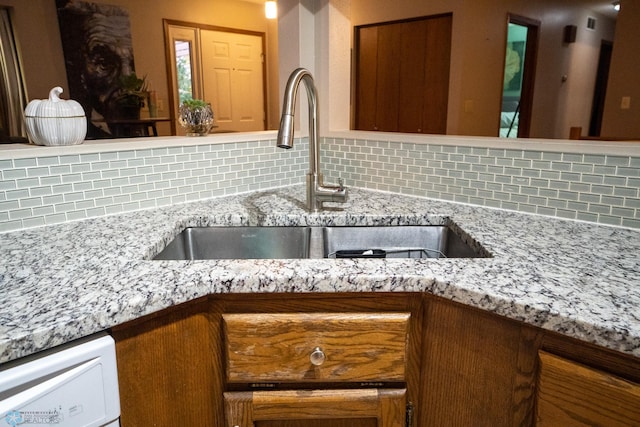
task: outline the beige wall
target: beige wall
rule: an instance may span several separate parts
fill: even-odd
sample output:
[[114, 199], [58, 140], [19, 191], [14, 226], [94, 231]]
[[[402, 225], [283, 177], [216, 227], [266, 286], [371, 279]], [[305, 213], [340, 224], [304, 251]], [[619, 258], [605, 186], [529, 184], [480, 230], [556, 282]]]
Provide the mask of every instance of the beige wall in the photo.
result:
[[[114, 4], [124, 7], [130, 15], [132, 37], [136, 72], [140, 75], [146, 75], [152, 89], [157, 90], [158, 98], [164, 102], [164, 110], [158, 114], [168, 116], [168, 89], [164, 47], [163, 18], [175, 20], [262, 32], [266, 33], [268, 91], [269, 125], [273, 128], [277, 126], [280, 100], [278, 90], [278, 75], [277, 22], [265, 20], [263, 4], [234, 0], [95, 0], [96, 3]], [[54, 0], [0, 0], [0, 5], [12, 6], [24, 64], [24, 71], [29, 99], [45, 98], [52, 87], [61, 85], [68, 97], [66, 74]], [[169, 134], [169, 128], [166, 122], [160, 130], [161, 134]]]
[[[351, 17], [353, 25], [359, 25], [449, 12], [453, 12], [452, 52], [447, 134], [497, 136], [501, 103], [504, 57], [508, 13], [514, 14], [541, 21], [541, 31], [532, 121], [531, 136], [543, 138], [568, 138], [570, 126], [588, 126], [601, 38], [613, 40], [613, 22], [598, 14], [597, 32], [584, 29], [587, 15], [595, 16], [593, 12], [576, 7], [574, 2], [543, 0], [534, 1], [522, 0], [438, 0], [426, 1], [404, 0], [351, 0]], [[562, 43], [563, 28], [569, 24], [579, 26], [577, 42], [569, 45]], [[465, 102], [472, 105], [472, 111], [464, 112]], [[562, 75], [567, 75], [566, 83], [562, 82]]]
[[[623, 0], [617, 24], [609, 83], [605, 104], [605, 112], [602, 135], [624, 138], [640, 139], [640, 32], [638, 27], [640, 23], [640, 0]], [[631, 97], [630, 109], [621, 109], [622, 97]]]
[[68, 97], [68, 88], [65, 68], [54, 0], [0, 0], [0, 6], [8, 6], [11, 11], [12, 21], [16, 29], [18, 41], [20, 46], [28, 95], [29, 99], [40, 99], [48, 97], [49, 90], [56, 86], [60, 86], [64, 89], [63, 97]]
[[[532, 136], [546, 138], [567, 138], [570, 126], [588, 127], [597, 57], [601, 38], [613, 40], [613, 26], [603, 17], [558, 0], [488, 0], [490, 7], [476, 0], [393, 0], [341, 0], [339, 9], [340, 33], [350, 44], [352, 29], [341, 24], [346, 17], [355, 25], [449, 12], [454, 12], [454, 25], [448, 130], [449, 134], [497, 136], [507, 11], [542, 21], [540, 57], [537, 70], [532, 129]], [[164, 57], [162, 18], [261, 31], [267, 33], [269, 94], [269, 128], [277, 128], [281, 98], [278, 77], [277, 22], [264, 20], [262, 5], [232, 0], [191, 0], [194, 5], [187, 7], [184, 1], [164, 0], [100, 0], [100, 2], [124, 5], [131, 14], [135, 60], [138, 72], [147, 75], [165, 104], [168, 98]], [[12, 6], [22, 48], [29, 99], [46, 97], [51, 87], [59, 85], [67, 89], [66, 79], [55, 10], [54, 0], [0, 0], [0, 5]], [[602, 134], [635, 138], [640, 134], [638, 114], [640, 107], [640, 86], [637, 81], [640, 69], [636, 46], [640, 45], [635, 27], [640, 20], [639, 3], [627, 0], [628, 5], [621, 11], [616, 35], [610, 87]], [[348, 106], [348, 72], [340, 71], [338, 79], [332, 78], [332, 67], [347, 68], [334, 55], [337, 48], [341, 57], [347, 54], [349, 46], [334, 42], [329, 47], [333, 52], [320, 55], [329, 63], [306, 66], [317, 69], [319, 90], [330, 92], [323, 99], [321, 121], [330, 121], [323, 129], [345, 128], [331, 124], [340, 121], [335, 114], [348, 115], [328, 103], [332, 98], [341, 99], [340, 107]], [[563, 27], [570, 24], [579, 26], [577, 42], [570, 45], [562, 44]], [[598, 32], [592, 32], [584, 28], [587, 15], [598, 16]], [[632, 96], [631, 110], [619, 110], [621, 96]], [[337, 4], [335, 0], [303, 0], [304, 5], [315, 2]], [[297, 46], [301, 57], [313, 51], [306, 46]], [[293, 0], [280, 0], [281, 12], [287, 12], [286, 6]], [[464, 101], [471, 101], [474, 111], [464, 112]], [[293, 34], [280, 34], [281, 42], [292, 38]], [[327, 25], [336, 24], [330, 10]], [[292, 54], [280, 51], [280, 61]], [[321, 8], [305, 6], [313, 14]], [[285, 79], [290, 70], [284, 70], [280, 79]], [[317, 32], [315, 37], [329, 37]], [[562, 75], [567, 75], [566, 83], [562, 82]], [[333, 30], [328, 36], [338, 37]]]

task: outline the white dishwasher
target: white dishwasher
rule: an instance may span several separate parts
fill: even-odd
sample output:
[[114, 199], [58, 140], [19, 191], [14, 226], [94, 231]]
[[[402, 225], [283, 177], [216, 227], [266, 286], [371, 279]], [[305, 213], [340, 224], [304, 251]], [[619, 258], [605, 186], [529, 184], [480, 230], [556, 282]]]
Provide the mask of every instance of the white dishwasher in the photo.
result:
[[119, 427], [120, 408], [114, 339], [110, 336], [102, 333], [14, 361], [0, 365], [0, 427], [35, 426], [91, 427]]

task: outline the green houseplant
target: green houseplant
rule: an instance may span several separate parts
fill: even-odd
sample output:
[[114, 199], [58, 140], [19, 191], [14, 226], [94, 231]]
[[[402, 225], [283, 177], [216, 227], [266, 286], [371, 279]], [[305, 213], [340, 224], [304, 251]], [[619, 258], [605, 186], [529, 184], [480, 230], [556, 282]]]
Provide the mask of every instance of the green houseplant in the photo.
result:
[[140, 119], [140, 109], [145, 106], [145, 103], [148, 98], [148, 85], [146, 80], [146, 76], [138, 77], [134, 71], [131, 74], [123, 75], [118, 79], [118, 86], [114, 101], [114, 112], [113, 117], [121, 119]]
[[186, 130], [188, 136], [203, 136], [209, 133], [214, 123], [214, 116], [210, 104], [200, 99], [185, 99], [179, 107], [179, 122]]

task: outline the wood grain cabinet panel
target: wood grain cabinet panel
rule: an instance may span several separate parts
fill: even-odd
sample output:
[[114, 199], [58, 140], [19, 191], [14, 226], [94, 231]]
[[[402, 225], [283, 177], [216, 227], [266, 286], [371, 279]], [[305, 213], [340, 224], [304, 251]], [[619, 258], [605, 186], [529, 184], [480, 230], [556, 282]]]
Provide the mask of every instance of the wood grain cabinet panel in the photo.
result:
[[[157, 425], [284, 427], [381, 427], [410, 425], [414, 427], [445, 426], [640, 426], [640, 359], [428, 294], [358, 294], [224, 295], [192, 301], [113, 328], [111, 332], [116, 341], [122, 427]], [[317, 366], [309, 359], [317, 346], [323, 351], [324, 361]], [[410, 402], [412, 415], [404, 414]]]
[[603, 426], [612, 427], [640, 426], [640, 385], [602, 371], [596, 370], [566, 359], [541, 351], [539, 355], [540, 366], [537, 396], [537, 426]]
[[265, 313], [261, 314], [224, 314], [223, 318], [226, 359], [226, 379], [231, 383], [280, 382], [354, 382], [369, 381], [400, 382], [405, 380], [410, 313]]
[[121, 426], [128, 427], [168, 426], [176, 425], [210, 427], [217, 427], [223, 424], [222, 384], [218, 345], [220, 337], [211, 326], [210, 303], [206, 300], [199, 300], [116, 327], [111, 331], [116, 344], [121, 413]]
[[303, 427], [405, 427], [406, 389], [355, 389], [353, 390], [304, 390], [241, 392], [228, 392], [224, 394], [227, 427], [252, 427], [256, 426], [267, 427], [287, 427], [292, 426]]
[[355, 26], [355, 76], [354, 129], [367, 130], [437, 134], [445, 134], [447, 125], [452, 24], [453, 20], [451, 13], [413, 19]]

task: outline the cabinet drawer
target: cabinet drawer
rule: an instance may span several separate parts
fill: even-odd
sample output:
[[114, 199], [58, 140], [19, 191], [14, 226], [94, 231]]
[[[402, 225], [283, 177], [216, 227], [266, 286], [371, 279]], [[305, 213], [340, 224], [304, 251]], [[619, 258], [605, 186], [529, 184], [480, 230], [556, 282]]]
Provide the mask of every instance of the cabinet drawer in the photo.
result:
[[404, 381], [405, 374], [410, 313], [287, 313], [283, 314], [223, 314], [226, 354], [226, 369], [227, 381], [236, 383], [257, 382], [389, 382]]
[[537, 397], [537, 426], [547, 426], [600, 425], [610, 427], [640, 425], [640, 385], [623, 379], [541, 351], [539, 353], [540, 367]]
[[[260, 421], [266, 421], [265, 425], [284, 425], [291, 426], [308, 425], [316, 426], [333, 425], [348, 426], [374, 425], [368, 421], [375, 420], [377, 426], [404, 426], [406, 410], [406, 389], [355, 389], [349, 390], [340, 389], [336, 390], [303, 390], [240, 392], [224, 392], [225, 413], [228, 426], [248, 426], [263, 425]], [[342, 420], [340, 424], [335, 424], [335, 420]], [[280, 421], [273, 424], [268, 421]]]

